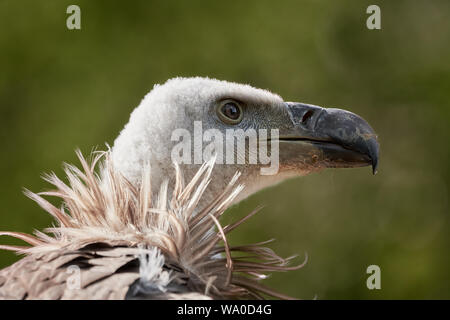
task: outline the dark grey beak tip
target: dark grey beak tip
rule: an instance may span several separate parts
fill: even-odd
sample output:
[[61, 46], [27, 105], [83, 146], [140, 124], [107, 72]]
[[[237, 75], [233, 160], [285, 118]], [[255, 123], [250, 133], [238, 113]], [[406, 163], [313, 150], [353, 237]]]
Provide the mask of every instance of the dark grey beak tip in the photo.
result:
[[370, 139], [367, 143], [368, 150], [369, 156], [371, 160], [372, 170], [374, 176], [377, 172], [379, 159], [379, 145], [376, 137]]
[[378, 171], [377, 172], [378, 162], [376, 161], [372, 161], [372, 167], [373, 175], [376, 175]]
[[379, 147], [378, 138], [375, 132], [369, 124], [362, 117], [347, 111], [339, 109], [328, 109], [326, 114], [323, 115], [323, 124], [325, 127], [324, 131], [335, 141], [353, 150], [366, 155], [369, 159], [367, 164], [372, 166], [372, 171], [374, 175], [377, 173], [379, 158]]
[[372, 165], [372, 169], [373, 175], [376, 175], [378, 172], [378, 161], [379, 163], [378, 154], [378, 149], [377, 152], [375, 154], [371, 155]]
[[[379, 158], [379, 145], [376, 133], [363, 117], [345, 110], [333, 108], [322, 108], [317, 106], [298, 103], [287, 102], [286, 105], [288, 109], [296, 130], [296, 135], [308, 140], [315, 141], [322, 144], [320, 147], [327, 157], [327, 160], [332, 164], [326, 164], [330, 167], [352, 167], [364, 165], [371, 165], [373, 174], [377, 173]], [[341, 149], [327, 145], [327, 143], [332, 143], [342, 148]]]

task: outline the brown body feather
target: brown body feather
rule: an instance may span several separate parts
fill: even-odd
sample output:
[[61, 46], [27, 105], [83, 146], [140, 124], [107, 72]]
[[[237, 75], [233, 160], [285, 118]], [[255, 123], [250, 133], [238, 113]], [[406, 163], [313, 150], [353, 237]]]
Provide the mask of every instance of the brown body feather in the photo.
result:
[[[158, 199], [152, 199], [150, 172], [151, 168], [147, 166], [143, 174], [142, 184], [137, 188], [130, 183], [113, 168], [108, 151], [95, 155], [90, 166], [78, 151], [83, 171], [71, 165], [65, 165], [69, 186], [53, 174], [43, 177], [55, 186], [57, 190], [35, 194], [26, 190], [27, 195], [55, 218], [57, 225], [42, 232], [36, 231], [34, 236], [15, 232], [0, 232], [0, 235], [12, 236], [28, 242], [31, 247], [0, 246], [0, 249], [11, 250], [28, 255], [11, 266], [0, 271], [0, 298], [13, 299], [120, 299], [128, 297], [130, 288], [144, 277], [139, 256], [149, 248], [158, 248], [164, 259], [164, 269], [171, 272], [170, 285], [145, 297], [154, 299], [247, 298], [262, 298], [268, 295], [280, 298], [291, 298], [259, 284], [267, 272], [295, 270], [302, 266], [289, 267], [288, 262], [293, 258], [282, 259], [262, 243], [230, 247], [225, 236], [254, 214], [257, 210], [233, 224], [222, 227], [218, 220], [242, 189], [243, 185], [236, 185], [240, 174], [235, 175], [221, 195], [204, 208], [198, 208], [199, 201], [208, 186], [215, 159], [206, 162], [186, 186], [179, 168], [175, 164], [176, 180], [173, 192], [169, 197], [167, 181], [161, 185]], [[67, 268], [74, 265], [79, 267], [81, 278], [80, 287], [75, 290], [66, 285], [70, 275]], [[41, 196], [58, 196], [64, 202], [59, 210]], [[99, 162], [102, 166], [98, 174], [95, 169]]]

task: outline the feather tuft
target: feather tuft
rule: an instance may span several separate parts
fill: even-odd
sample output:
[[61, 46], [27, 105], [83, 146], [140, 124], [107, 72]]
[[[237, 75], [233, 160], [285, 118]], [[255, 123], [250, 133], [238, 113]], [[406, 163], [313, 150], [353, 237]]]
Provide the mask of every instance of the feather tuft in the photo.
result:
[[[295, 270], [303, 266], [307, 261], [297, 266], [288, 266], [293, 257], [284, 259], [265, 246], [269, 241], [233, 247], [228, 244], [227, 235], [259, 211], [261, 206], [236, 222], [224, 227], [219, 222], [220, 218], [245, 186], [238, 184], [239, 172], [234, 176], [221, 194], [204, 208], [197, 208], [198, 203], [208, 186], [216, 158], [205, 162], [191, 180], [185, 185], [181, 169], [175, 164], [175, 183], [172, 194], [168, 194], [168, 180], [161, 185], [158, 197], [153, 200], [149, 165], [145, 166], [140, 187], [135, 187], [114, 168], [109, 150], [104, 152], [95, 152], [90, 164], [77, 149], [82, 170], [68, 164], [63, 167], [69, 184], [59, 179], [54, 173], [42, 177], [54, 186], [55, 190], [37, 194], [25, 189], [25, 194], [55, 218], [57, 225], [42, 232], [35, 231], [34, 236], [16, 232], [0, 232], [0, 235], [11, 236], [27, 242], [31, 247], [1, 245], [0, 249], [10, 250], [31, 255], [40, 254], [67, 247], [79, 247], [99, 243], [118, 243], [122, 246], [146, 248], [146, 254], [140, 257], [141, 278], [153, 281], [162, 291], [175, 275], [163, 270], [164, 265], [176, 266], [188, 281], [188, 285], [197, 291], [213, 297], [226, 298], [263, 298], [269, 296], [284, 299], [291, 298], [264, 286], [259, 282], [267, 277], [266, 273]], [[42, 197], [53, 196], [63, 200], [60, 210]]]

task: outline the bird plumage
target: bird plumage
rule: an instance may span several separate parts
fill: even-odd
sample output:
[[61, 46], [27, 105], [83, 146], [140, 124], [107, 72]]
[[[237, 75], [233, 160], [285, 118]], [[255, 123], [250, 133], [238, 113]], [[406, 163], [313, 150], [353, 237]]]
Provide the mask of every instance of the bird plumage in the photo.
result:
[[[150, 166], [145, 167], [141, 184], [137, 188], [115, 169], [108, 150], [94, 156], [91, 165], [78, 153], [83, 170], [71, 165], [64, 166], [69, 186], [52, 173], [44, 178], [57, 189], [36, 194], [26, 190], [27, 195], [55, 218], [57, 225], [45, 230], [53, 236], [36, 231], [35, 236], [3, 231], [0, 235], [14, 236], [29, 243], [31, 247], [4, 246], [0, 247], [28, 255], [13, 265], [0, 271], [0, 297], [8, 299], [74, 299], [115, 299], [142, 297], [155, 299], [162, 298], [222, 297], [232, 298], [271, 295], [281, 298], [287, 297], [259, 284], [266, 272], [293, 270], [302, 266], [290, 267], [286, 264], [293, 258], [282, 259], [262, 243], [230, 247], [225, 236], [257, 211], [251, 213], [235, 223], [222, 227], [218, 220], [244, 186], [236, 184], [240, 174], [235, 175], [226, 188], [213, 202], [200, 210], [196, 210], [200, 199], [209, 185], [214, 159], [210, 160], [201, 167], [192, 180], [185, 184], [179, 166], [174, 165], [176, 180], [173, 193], [168, 195], [167, 183], [161, 184], [158, 197], [153, 198], [151, 189]], [[70, 266], [77, 266], [81, 269], [79, 289], [70, 289], [66, 283], [71, 274], [67, 271]], [[55, 196], [63, 199], [63, 205], [59, 210], [41, 196]], [[94, 170], [96, 165], [102, 166], [99, 171]], [[215, 225], [216, 231], [210, 232]], [[221, 240], [225, 245], [218, 245]]]
[[[364, 119], [348, 111], [337, 109], [328, 109], [306, 104], [286, 102], [278, 95], [246, 85], [198, 77], [172, 79], [161, 85], [156, 85], [133, 112], [128, 123], [117, 138], [111, 150], [94, 154], [90, 163], [78, 152], [82, 169], [65, 164], [68, 185], [52, 173], [43, 177], [57, 189], [40, 193], [24, 192], [55, 218], [56, 225], [33, 235], [16, 232], [0, 232], [0, 235], [12, 236], [30, 243], [29, 247], [1, 245], [0, 249], [12, 250], [27, 256], [14, 264], [0, 271], [0, 298], [35, 299], [96, 299], [239, 298], [288, 297], [260, 284], [269, 272], [295, 270], [304, 265], [288, 266], [292, 258], [283, 259], [265, 246], [266, 242], [230, 247], [226, 236], [259, 210], [253, 211], [236, 222], [222, 228], [219, 220], [228, 207], [259, 190], [293, 176], [301, 176], [327, 167], [357, 167], [371, 164], [375, 172], [378, 161], [378, 142], [374, 131]], [[279, 134], [259, 140], [279, 148], [279, 170], [270, 175], [260, 174], [266, 163], [251, 163], [250, 158], [261, 150], [251, 150], [249, 143], [232, 150], [231, 158], [239, 161], [223, 164], [217, 161], [222, 150], [215, 148], [215, 156], [204, 157], [203, 150], [192, 150], [201, 161], [179, 163], [173, 159], [173, 132], [180, 129], [196, 137], [196, 124], [224, 135], [232, 129], [245, 143], [246, 130], [276, 130]], [[221, 109], [226, 103], [232, 112], [241, 111], [238, 119], [227, 118]], [[79, 270], [79, 286], [75, 290], [67, 284], [75, 279], [68, 270]], [[62, 199], [62, 206], [58, 209], [43, 197], [52, 196]]]

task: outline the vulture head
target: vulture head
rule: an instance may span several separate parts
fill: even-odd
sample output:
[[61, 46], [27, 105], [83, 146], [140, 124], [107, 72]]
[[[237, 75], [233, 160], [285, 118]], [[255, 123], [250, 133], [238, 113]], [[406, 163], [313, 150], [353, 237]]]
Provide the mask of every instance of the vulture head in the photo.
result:
[[133, 112], [128, 123], [115, 141], [112, 151], [112, 160], [117, 169], [134, 184], [140, 185], [143, 168], [148, 164], [152, 169], [152, 183], [160, 184], [169, 177], [173, 177], [172, 162], [178, 162], [188, 178], [192, 178], [201, 164], [216, 154], [216, 167], [211, 176], [212, 182], [201, 201], [209, 201], [218, 195], [237, 171], [241, 172], [241, 180], [247, 188], [234, 200], [236, 202], [261, 189], [279, 182], [289, 177], [300, 176], [325, 168], [341, 168], [371, 165], [375, 174], [378, 161], [378, 143], [374, 131], [366, 121], [354, 113], [339, 109], [325, 108], [302, 103], [286, 102], [278, 95], [246, 85], [206, 78], [174, 78], [161, 85], [156, 85]]
[[[371, 166], [375, 174], [378, 160], [378, 142], [373, 129], [360, 117], [347, 111], [284, 101], [280, 96], [250, 86], [204, 78], [175, 78], [155, 87], [132, 113], [129, 121], [116, 140], [112, 149], [98, 154], [89, 162], [78, 152], [83, 169], [70, 165], [65, 166], [68, 184], [52, 173], [43, 177], [56, 189], [36, 194], [27, 190], [26, 194], [55, 218], [56, 224], [51, 228], [30, 235], [18, 232], [0, 232], [0, 235], [13, 236], [26, 242], [32, 246], [0, 245], [0, 248], [28, 255], [0, 272], [0, 299], [171, 299], [288, 297], [264, 286], [260, 282], [270, 272], [294, 270], [301, 267], [288, 265], [292, 257], [284, 259], [265, 246], [264, 242], [231, 247], [226, 236], [258, 210], [226, 226], [221, 226], [219, 219], [229, 206], [259, 190], [289, 177], [305, 175], [323, 168]], [[63, 199], [60, 209], [46, 200], [45, 195]]]

